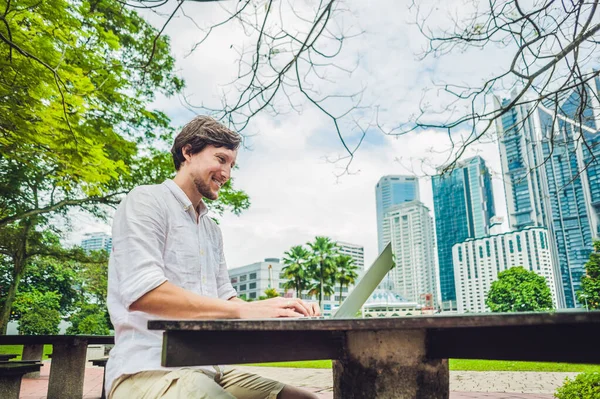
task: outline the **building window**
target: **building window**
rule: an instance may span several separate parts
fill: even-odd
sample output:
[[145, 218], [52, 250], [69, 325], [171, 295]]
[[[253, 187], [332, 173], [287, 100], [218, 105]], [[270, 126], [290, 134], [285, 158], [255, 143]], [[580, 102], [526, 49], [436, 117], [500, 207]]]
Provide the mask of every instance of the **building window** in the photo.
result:
[[245, 291], [247, 287], [246, 284], [243, 284], [239, 286], [239, 290], [241, 291]]
[[522, 252], [521, 239], [520, 235], [517, 235], [516, 238], [517, 244], [517, 248], [518, 252]]
[[459, 246], [458, 249], [458, 257], [460, 262], [462, 262], [463, 258], [462, 251], [462, 247]]
[[511, 240], [509, 240], [509, 249], [510, 253], [514, 253], [513, 241]]
[[252, 299], [256, 299], [256, 292], [253, 292], [249, 293], [249, 298]]
[[255, 280], [257, 278], [257, 274], [255, 273], [250, 273], [249, 278], [251, 280]]
[[237, 277], [233, 277], [232, 276], [231, 281], [232, 284], [237, 283], [238, 280]]
[[241, 277], [240, 275], [239, 281], [242, 282], [247, 280], [247, 276], [246, 275], [242, 275]]
[[254, 282], [250, 283], [249, 284], [249, 289], [255, 289], [256, 287], [256, 283]]

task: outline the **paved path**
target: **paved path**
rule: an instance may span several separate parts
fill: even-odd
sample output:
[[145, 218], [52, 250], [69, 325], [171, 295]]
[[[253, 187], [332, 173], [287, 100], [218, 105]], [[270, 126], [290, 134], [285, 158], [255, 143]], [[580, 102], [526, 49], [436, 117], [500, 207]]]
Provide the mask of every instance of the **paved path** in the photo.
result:
[[[450, 376], [451, 399], [469, 399], [473, 398], [494, 399], [551, 399], [556, 388], [561, 385], [566, 377], [574, 377], [578, 373], [524, 372], [493, 372], [451, 371]], [[307, 369], [256, 367], [240, 366], [239, 369], [303, 387], [318, 394], [322, 399], [332, 399], [332, 371], [328, 369]], [[40, 379], [23, 379], [20, 399], [45, 399], [51, 362], [45, 360]], [[103, 368], [92, 366], [89, 362], [85, 372], [84, 391], [84, 399], [96, 399], [100, 398], [103, 375]]]

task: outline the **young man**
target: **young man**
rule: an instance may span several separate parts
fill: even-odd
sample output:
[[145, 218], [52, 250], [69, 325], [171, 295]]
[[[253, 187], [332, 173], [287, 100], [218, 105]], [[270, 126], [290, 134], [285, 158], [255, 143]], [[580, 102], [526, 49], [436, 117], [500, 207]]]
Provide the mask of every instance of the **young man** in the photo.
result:
[[320, 315], [319, 306], [296, 299], [278, 298], [248, 303], [237, 298], [230, 281], [223, 252], [221, 231], [208, 214], [202, 198], [217, 199], [220, 188], [228, 181], [236, 160], [240, 136], [209, 117], [197, 117], [185, 126], [176, 138], [171, 151], [177, 172], [175, 178], [158, 185], [137, 187], [128, 194], [116, 211], [113, 223], [113, 248], [109, 263], [108, 294], [108, 309], [115, 328], [115, 346], [111, 351], [106, 370], [106, 389], [111, 399], [155, 398], [237, 398], [241, 399], [316, 398], [313, 394], [278, 382], [216, 366], [178, 369], [161, 367], [162, 333], [146, 329], [150, 319], [202, 319], [292, 317]]

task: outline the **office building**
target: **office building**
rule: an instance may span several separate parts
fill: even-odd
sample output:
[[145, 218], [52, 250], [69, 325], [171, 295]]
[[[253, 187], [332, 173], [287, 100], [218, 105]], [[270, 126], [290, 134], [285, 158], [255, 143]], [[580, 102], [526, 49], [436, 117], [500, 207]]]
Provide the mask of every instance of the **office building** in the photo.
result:
[[462, 242], [470, 238], [480, 238], [490, 234], [490, 220], [495, 214], [490, 174], [484, 160], [477, 156], [457, 163], [453, 169], [442, 174], [433, 176], [432, 181], [437, 244], [439, 278], [442, 302], [441, 306], [442, 310], [457, 310], [454, 269], [452, 258], [452, 247], [457, 243]]
[[376, 186], [376, 203], [377, 221], [378, 243], [378, 252], [382, 252], [388, 242], [385, 241], [384, 237], [387, 233], [384, 231], [383, 220], [384, 215], [391, 206], [420, 199], [419, 194], [419, 189], [418, 180], [415, 176], [389, 175], [381, 178]]
[[353, 258], [354, 263], [357, 267], [357, 272], [363, 271], [365, 267], [364, 262], [364, 246], [338, 241], [337, 240], [338, 250], [340, 254], [349, 256]]
[[[580, 117], [577, 111], [581, 105], [580, 91], [574, 90], [560, 97], [557, 105], [548, 100], [533, 109], [531, 105], [521, 105], [510, 110], [496, 123], [510, 226], [516, 230], [528, 226], [539, 226], [549, 228], [549, 243], [554, 262], [557, 287], [558, 307], [577, 307], [576, 293], [580, 288], [581, 278], [585, 272], [584, 266], [592, 249], [592, 241], [599, 236], [600, 197], [600, 136], [598, 129], [600, 118], [598, 114], [600, 106], [597, 100], [600, 84], [598, 78], [590, 84], [587, 102]], [[505, 105], [511, 100], [506, 99], [501, 103]]]
[[112, 240], [111, 236], [105, 233], [101, 232], [96, 232], [94, 233], [88, 233], [84, 235], [84, 238], [81, 242], [81, 246], [86, 252], [101, 250], [105, 250], [110, 253], [112, 249]]
[[[395, 257], [395, 266], [388, 274], [389, 283], [387, 288], [409, 301], [425, 305], [426, 297], [437, 298], [436, 267], [435, 257], [436, 259], [433, 221], [428, 208], [419, 201], [411, 201], [390, 207], [383, 220], [385, 234], [384, 239], [392, 244], [392, 251]], [[436, 306], [435, 302], [431, 305]]]
[[528, 227], [522, 230], [475, 239], [471, 239], [453, 246], [453, 259], [456, 287], [458, 312], [485, 312], [490, 311], [485, 302], [492, 283], [498, 279], [498, 274], [503, 271], [516, 266], [521, 266], [545, 278], [551, 293], [554, 306], [557, 307], [557, 298], [553, 260], [549, 246], [548, 229], [537, 227]]

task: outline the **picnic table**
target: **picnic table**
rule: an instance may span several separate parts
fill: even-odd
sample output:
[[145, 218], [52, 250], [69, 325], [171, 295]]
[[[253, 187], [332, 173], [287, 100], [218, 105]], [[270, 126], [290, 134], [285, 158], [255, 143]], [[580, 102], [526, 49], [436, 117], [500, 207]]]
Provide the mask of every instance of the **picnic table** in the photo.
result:
[[274, 319], [252, 320], [157, 320], [148, 322], [148, 329], [164, 331], [163, 340], [162, 365], [169, 367], [307, 360], [333, 359], [334, 398], [449, 398], [448, 358], [568, 362], [600, 364], [600, 345], [596, 345], [600, 332], [600, 312], [577, 312], [445, 315], [358, 319]]
[[23, 354], [23, 360], [41, 360], [43, 345], [48, 344], [53, 345], [52, 362], [50, 372], [47, 399], [62, 398], [68, 399], [73, 398], [79, 399], [83, 397], [83, 387], [87, 346], [91, 344], [114, 344], [114, 336], [60, 335], [1, 335], [0, 340], [0, 345], [24, 345]]

